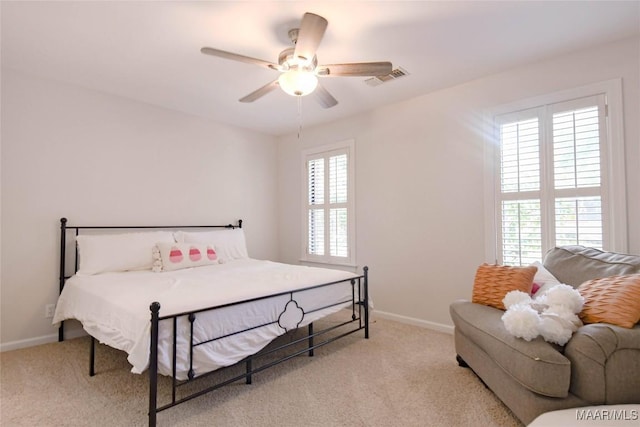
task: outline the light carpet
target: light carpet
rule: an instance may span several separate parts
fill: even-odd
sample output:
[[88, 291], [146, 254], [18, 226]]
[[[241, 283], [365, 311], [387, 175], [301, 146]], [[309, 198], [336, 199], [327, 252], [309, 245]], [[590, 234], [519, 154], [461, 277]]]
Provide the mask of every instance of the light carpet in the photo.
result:
[[[252, 386], [239, 382], [159, 413], [157, 420], [158, 426], [407, 426], [523, 426], [516, 418], [470, 370], [456, 365], [453, 336], [418, 327], [374, 317], [371, 324], [371, 338], [365, 341], [362, 331], [317, 349], [314, 357], [300, 356], [254, 375]], [[96, 376], [88, 377], [89, 337], [0, 353], [0, 425], [5, 426], [143, 426], [147, 424], [148, 394], [148, 376], [132, 374], [125, 353], [100, 345], [96, 351]], [[170, 384], [168, 378], [161, 377], [159, 387], [160, 396], [167, 397]]]

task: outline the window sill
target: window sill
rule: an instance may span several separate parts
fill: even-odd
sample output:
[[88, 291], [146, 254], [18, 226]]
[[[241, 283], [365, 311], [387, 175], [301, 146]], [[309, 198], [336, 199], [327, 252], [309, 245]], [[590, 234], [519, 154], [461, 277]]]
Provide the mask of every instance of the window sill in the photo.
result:
[[344, 267], [356, 269], [358, 266], [355, 264], [348, 262], [340, 263], [342, 262], [334, 262], [317, 260], [302, 258], [298, 262], [305, 263], [323, 265], [327, 266], [336, 267]]

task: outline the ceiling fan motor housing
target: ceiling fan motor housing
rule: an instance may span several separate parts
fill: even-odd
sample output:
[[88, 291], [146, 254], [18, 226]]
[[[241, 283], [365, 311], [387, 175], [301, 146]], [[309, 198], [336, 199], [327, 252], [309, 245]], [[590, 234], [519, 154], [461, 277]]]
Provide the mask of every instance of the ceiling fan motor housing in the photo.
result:
[[299, 28], [293, 28], [289, 30], [288, 33], [289, 38], [294, 45], [297, 43], [298, 36], [299, 32]]
[[284, 50], [280, 53], [278, 58], [278, 62], [282, 69], [284, 71], [296, 69], [300, 71], [313, 71], [317, 66], [317, 58], [315, 54], [311, 61], [305, 61], [298, 58], [294, 56], [295, 48], [291, 47]]

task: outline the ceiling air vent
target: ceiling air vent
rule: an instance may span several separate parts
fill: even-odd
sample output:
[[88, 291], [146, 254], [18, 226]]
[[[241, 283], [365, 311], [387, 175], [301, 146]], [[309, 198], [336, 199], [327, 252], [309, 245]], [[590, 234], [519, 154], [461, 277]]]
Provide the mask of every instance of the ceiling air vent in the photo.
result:
[[399, 68], [392, 70], [390, 74], [385, 75], [372, 77], [365, 80], [365, 84], [373, 87], [378, 86], [386, 82], [392, 81], [405, 76], [409, 74], [406, 70], [401, 67], [397, 67]]

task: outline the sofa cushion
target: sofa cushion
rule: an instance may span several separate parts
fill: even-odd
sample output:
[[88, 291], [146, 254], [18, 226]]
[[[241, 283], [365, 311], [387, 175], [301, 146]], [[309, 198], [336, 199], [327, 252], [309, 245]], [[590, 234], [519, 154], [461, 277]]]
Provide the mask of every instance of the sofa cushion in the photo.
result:
[[544, 341], [541, 337], [528, 341], [512, 336], [504, 327], [501, 317], [504, 312], [495, 308], [462, 300], [453, 302], [450, 306], [450, 313], [457, 332], [463, 334], [485, 351], [490, 358], [508, 375], [528, 389], [538, 394], [553, 397], [567, 397], [569, 388], [571, 371], [570, 362], [551, 344]]
[[640, 256], [601, 251], [597, 249], [576, 245], [572, 246], [555, 247], [546, 254], [543, 264], [560, 282], [576, 287], [588, 280], [610, 276], [640, 273]]

